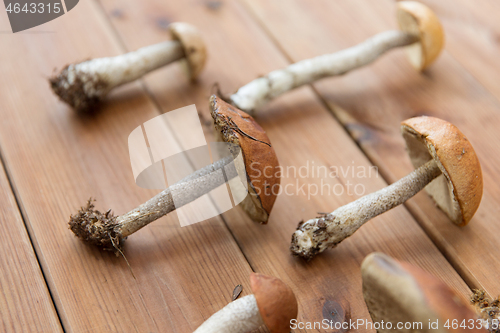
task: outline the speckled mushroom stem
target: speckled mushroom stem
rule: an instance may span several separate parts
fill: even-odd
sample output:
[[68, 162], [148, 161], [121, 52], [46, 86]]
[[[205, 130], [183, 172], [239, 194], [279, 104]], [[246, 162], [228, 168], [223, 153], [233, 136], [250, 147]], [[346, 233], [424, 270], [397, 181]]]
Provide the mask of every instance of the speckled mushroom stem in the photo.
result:
[[[125, 238], [148, 224], [180, 207], [191, 202], [221, 185], [225, 184], [226, 180], [232, 179], [238, 175], [235, 165], [228, 166], [233, 160], [233, 156], [227, 156], [191, 174], [158, 194], [140, 206], [121, 216], [113, 216], [110, 212], [102, 213], [95, 209], [91, 200], [76, 214], [71, 216], [69, 224], [71, 230], [79, 237], [88, 243], [108, 249], [117, 249]], [[215, 171], [224, 170], [223, 174]]]
[[254, 331], [265, 324], [260, 314], [258, 306], [254, 295], [248, 295], [230, 303], [214, 314], [193, 332], [196, 333], [242, 333]]
[[114, 88], [123, 84], [136, 80], [149, 72], [180, 59], [185, 56], [183, 48], [180, 42], [172, 40], [141, 48], [135, 51], [114, 57], [99, 58], [75, 64], [71, 64], [65, 67], [61, 72], [50, 79], [51, 86], [53, 90], [61, 99], [69, 104], [78, 111], [84, 111], [90, 109]]
[[250, 114], [255, 110], [276, 97], [288, 91], [325, 77], [340, 75], [352, 70], [371, 63], [384, 53], [394, 48], [409, 45], [419, 41], [419, 37], [413, 34], [401, 31], [387, 31], [379, 34], [353, 47], [338, 52], [300, 61], [289, 66], [284, 69], [272, 71], [267, 75], [254, 80], [242, 87], [235, 93], [229, 97], [229, 101], [238, 108]]
[[[236, 168], [223, 168], [233, 161], [232, 157], [228, 156], [192, 174], [175, 184], [164, 190], [143, 204], [131, 211], [123, 215], [117, 217], [115, 231], [119, 231], [122, 237], [126, 237], [137, 231], [148, 224], [184, 205], [191, 202], [214, 189], [224, 184], [226, 180], [237, 176]], [[214, 173], [214, 171], [224, 169], [226, 171], [226, 177], [221, 173]], [[173, 197], [171, 193], [175, 193], [175, 203]]]
[[376, 192], [367, 195], [337, 209], [331, 213], [324, 216], [309, 220], [299, 226], [292, 236], [292, 240], [290, 249], [294, 255], [300, 256], [307, 260], [311, 259], [317, 254], [322, 252], [329, 247], [334, 247], [343, 240], [350, 236], [365, 223], [369, 220], [403, 203], [420, 191], [434, 179], [440, 175], [441, 171], [437, 164], [434, 160], [430, 160], [403, 178], [392, 184]]

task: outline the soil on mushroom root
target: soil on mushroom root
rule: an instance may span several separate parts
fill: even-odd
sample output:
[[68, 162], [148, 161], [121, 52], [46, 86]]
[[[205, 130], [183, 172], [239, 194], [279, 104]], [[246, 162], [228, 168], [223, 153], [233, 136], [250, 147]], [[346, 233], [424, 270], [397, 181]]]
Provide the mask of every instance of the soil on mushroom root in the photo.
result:
[[90, 113], [96, 111], [101, 98], [99, 95], [92, 95], [87, 92], [86, 85], [91, 84], [94, 91], [105, 91], [107, 87], [107, 82], [101, 78], [80, 72], [78, 74], [74, 74], [74, 78], [69, 83], [69, 73], [71, 65], [66, 65], [60, 73], [49, 78], [50, 85], [55, 94], [59, 96], [60, 99], [68, 104], [76, 111], [80, 113]]
[[500, 296], [496, 299], [492, 299], [488, 297], [485, 291], [481, 290], [474, 290], [474, 293], [471, 297], [470, 301], [476, 308], [481, 318], [482, 319], [488, 322], [489, 326], [488, 328], [489, 332], [494, 333], [500, 333]]
[[77, 214], [70, 216], [69, 227], [73, 232], [77, 236], [86, 242], [109, 250], [119, 251], [123, 240], [123, 238], [117, 230], [116, 218], [109, 209], [106, 213], [102, 213], [98, 210], [96, 210], [92, 199], [89, 199], [86, 205], [79, 210]]

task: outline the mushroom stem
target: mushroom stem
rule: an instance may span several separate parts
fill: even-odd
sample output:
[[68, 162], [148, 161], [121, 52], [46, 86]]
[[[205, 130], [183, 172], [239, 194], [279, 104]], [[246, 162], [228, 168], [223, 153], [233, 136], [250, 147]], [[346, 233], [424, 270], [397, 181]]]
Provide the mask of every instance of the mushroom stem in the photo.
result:
[[343, 240], [350, 236], [365, 223], [372, 218], [377, 216], [403, 203], [420, 191], [428, 184], [442, 173], [435, 160], [432, 159], [398, 181], [376, 192], [367, 195], [337, 209], [331, 213], [308, 221], [299, 225], [293, 235], [290, 249], [293, 254], [309, 260], [319, 253], [330, 247], [334, 247]]
[[57, 75], [50, 79], [51, 86], [55, 93], [64, 101], [71, 105], [78, 111], [86, 110], [92, 107], [115, 87], [134, 81], [151, 71], [183, 58], [185, 55], [181, 42], [173, 40], [141, 48], [135, 51], [114, 57], [99, 58], [75, 64], [71, 64], [67, 66]]
[[470, 301], [475, 307], [477, 313], [483, 321], [483, 327], [487, 328], [489, 332], [494, 333], [500, 332], [500, 297], [493, 299], [489, 297], [484, 290], [480, 290], [476, 289], [471, 297]]
[[[94, 204], [89, 200], [87, 207], [83, 207], [77, 214], [72, 216], [69, 223], [71, 229], [76, 235], [89, 243], [107, 248], [118, 247], [124, 239], [148, 224], [184, 205], [191, 202], [225, 183], [227, 179], [232, 179], [238, 175], [235, 166], [227, 167], [233, 160], [233, 156], [227, 156], [205, 167], [200, 169], [164, 190], [143, 204], [129, 212], [120, 216], [113, 216], [109, 211], [103, 214], [94, 209]], [[221, 172], [214, 172], [218, 170], [225, 170]]]
[[194, 333], [241, 333], [250, 332], [257, 329], [265, 324], [261, 315], [254, 295], [248, 295], [230, 303], [214, 314], [196, 329]]
[[[191, 202], [225, 183], [226, 179], [231, 179], [237, 175], [236, 168], [224, 168], [233, 161], [232, 156], [227, 156], [206, 167], [203, 168], [164, 190], [143, 204], [129, 212], [116, 218], [118, 229], [123, 237], [127, 237], [140, 229], [146, 225], [184, 205]], [[225, 174], [218, 172], [214, 172], [218, 170], [231, 171]], [[175, 203], [173, 196], [173, 192], [175, 195]]]
[[242, 87], [235, 93], [229, 97], [231, 103], [242, 110], [250, 113], [276, 97], [288, 91], [303, 85], [311, 83], [319, 79], [331, 76], [342, 75], [352, 70], [368, 64], [374, 61], [385, 52], [397, 47], [407, 46], [419, 41], [419, 37], [417, 35], [401, 31], [387, 31], [378, 34], [363, 42], [353, 47], [338, 52], [300, 61], [280, 70], [276, 70], [263, 77], [258, 78], [254, 80]]

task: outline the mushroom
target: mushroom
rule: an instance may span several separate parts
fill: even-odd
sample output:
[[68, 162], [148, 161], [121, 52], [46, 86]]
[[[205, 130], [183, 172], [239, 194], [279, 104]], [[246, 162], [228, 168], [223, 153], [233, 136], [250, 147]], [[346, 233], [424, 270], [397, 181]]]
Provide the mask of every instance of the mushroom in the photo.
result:
[[[242, 207], [253, 220], [266, 224], [275, 201], [278, 191], [269, 191], [267, 186], [275, 187], [279, 189], [280, 183], [279, 173], [273, 171], [279, 169], [278, 159], [265, 132], [252, 117], [220, 100], [213, 95], [210, 100], [211, 114], [214, 120], [215, 127], [221, 134], [221, 140], [230, 143], [231, 155], [223, 158], [197, 171], [164, 190], [143, 204], [127, 213], [119, 216], [114, 216], [110, 210], [105, 213], [96, 210], [91, 200], [76, 214], [71, 216], [69, 224], [72, 231], [86, 242], [108, 249], [118, 249], [124, 239], [148, 224], [176, 209], [200, 197], [221, 185], [225, 184], [226, 180], [222, 172], [215, 172], [224, 168], [227, 178], [231, 179], [239, 175], [238, 170], [245, 168], [246, 173], [245, 177], [248, 195], [242, 202]], [[239, 165], [235, 158], [241, 152], [244, 166]], [[174, 203], [173, 193], [176, 199]], [[270, 170], [274, 172], [264, 172]]]
[[334, 247], [352, 234], [366, 222], [372, 218], [403, 203], [425, 187], [428, 193], [440, 207], [456, 225], [464, 226], [471, 220], [481, 201], [483, 185], [481, 168], [475, 152], [472, 146], [465, 136], [453, 125], [443, 120], [432, 117], [423, 116], [409, 119], [402, 123], [401, 130], [412, 162], [416, 170], [394, 183], [385, 188], [360, 198], [329, 213], [300, 224], [293, 235], [290, 249], [294, 255], [300, 256], [308, 260], [329, 247]]
[[[364, 259], [361, 268], [363, 291], [364, 298], [370, 314], [378, 333], [393, 332], [430, 332], [434, 333], [441, 332], [486, 332], [474, 311], [455, 293], [444, 283], [428, 273], [407, 263], [397, 261], [383, 253], [372, 253]], [[467, 328], [462, 328], [464, 323]], [[448, 324], [450, 328], [444, 326]]]
[[238, 299], [230, 303], [210, 317], [200, 326], [196, 329], [194, 333], [243, 333], [253, 331], [264, 325], [268, 328], [271, 333], [286, 333], [290, 332], [290, 324], [291, 320], [296, 319], [298, 311], [298, 305], [293, 291], [278, 278], [256, 273], [251, 273], [250, 278], [250, 283], [253, 294]]
[[432, 10], [423, 4], [413, 1], [402, 1], [397, 3], [397, 14], [400, 30], [382, 32], [356, 46], [334, 53], [300, 61], [282, 69], [273, 71], [265, 76], [256, 79], [240, 88], [233, 94], [227, 98], [233, 105], [250, 114], [274, 98], [290, 90], [326, 77], [341, 75], [372, 62], [384, 53], [396, 47], [407, 47], [410, 63], [419, 71], [424, 70], [437, 58], [444, 44], [444, 33], [438, 18]]
[[212, 118], [214, 119], [215, 130], [217, 139], [227, 142], [240, 147], [243, 153], [243, 158], [249, 180], [247, 189], [250, 194], [241, 202], [242, 206], [247, 213], [253, 220], [267, 223], [268, 218], [275, 201], [280, 186], [279, 167], [279, 163], [275, 151], [271, 146], [268, 138], [264, 131], [255, 121], [251, 116], [229, 104], [213, 94], [210, 99], [210, 106]]
[[95, 107], [112, 89], [123, 84], [131, 82], [156, 69], [182, 59], [190, 79], [194, 81], [203, 68], [206, 61], [206, 49], [198, 29], [190, 24], [178, 22], [170, 25], [169, 30], [172, 40], [144, 47], [132, 52], [114, 57], [99, 58], [68, 65], [58, 74], [49, 79], [52, 89], [61, 99], [79, 112], [85, 112], [92, 111]]

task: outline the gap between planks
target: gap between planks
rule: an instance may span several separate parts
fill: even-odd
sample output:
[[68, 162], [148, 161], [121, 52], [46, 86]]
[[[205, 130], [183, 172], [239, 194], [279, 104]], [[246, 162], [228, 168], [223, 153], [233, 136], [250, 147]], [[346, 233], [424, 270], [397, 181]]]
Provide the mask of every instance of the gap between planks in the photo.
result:
[[[479, 283], [466, 274], [457, 263], [449, 252], [445, 250], [442, 244], [436, 240], [436, 237], [431, 233], [428, 230], [423, 223], [421, 218], [409, 204], [403, 203], [404, 207], [409, 211], [410, 215], [414, 218], [418, 225], [430, 239], [434, 245], [438, 248], [440, 252], [464, 281], [471, 290], [479, 288]], [[307, 84], [307, 86], [311, 88], [315, 96], [324, 108], [328, 110], [330, 115], [338, 122], [345, 132], [373, 166], [379, 167], [375, 162], [371, 156], [356, 139], [346, 125], [337, 115], [326, 100], [313, 84]], [[285, 49], [267, 26], [262, 21], [254, 11], [246, 2], [239, 0], [239, 2], [265, 33], [290, 64], [295, 62], [289, 53]], [[378, 169], [382, 178], [387, 184], [391, 184], [391, 180], [384, 169]]]

